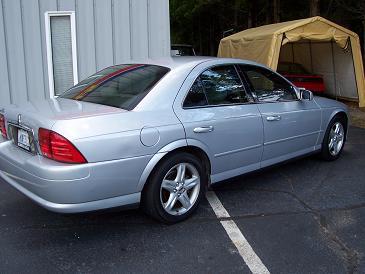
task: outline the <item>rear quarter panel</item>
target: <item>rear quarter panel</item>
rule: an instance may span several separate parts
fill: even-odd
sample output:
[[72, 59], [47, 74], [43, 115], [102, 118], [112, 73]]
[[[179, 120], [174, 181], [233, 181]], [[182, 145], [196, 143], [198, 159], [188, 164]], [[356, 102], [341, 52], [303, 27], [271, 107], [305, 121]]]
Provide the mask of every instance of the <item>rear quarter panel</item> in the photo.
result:
[[133, 110], [104, 116], [87, 117], [73, 120], [64, 120], [56, 122], [52, 129], [61, 134], [73, 142], [84, 155], [89, 162], [105, 161], [150, 155], [157, 153], [164, 147], [173, 142], [180, 140], [185, 140], [185, 133], [182, 125], [174, 113], [172, 108], [173, 102], [182, 84], [190, 71], [197, 64], [193, 63], [174, 68], [157, 83], [153, 88]]
[[114, 115], [91, 117], [73, 120], [68, 120], [56, 122], [52, 129], [66, 137], [76, 146], [89, 162], [97, 162], [152, 155], [158, 152], [161, 148], [174, 141], [185, 138], [184, 128], [171, 110], [164, 109], [159, 111], [153, 111], [127, 112]]

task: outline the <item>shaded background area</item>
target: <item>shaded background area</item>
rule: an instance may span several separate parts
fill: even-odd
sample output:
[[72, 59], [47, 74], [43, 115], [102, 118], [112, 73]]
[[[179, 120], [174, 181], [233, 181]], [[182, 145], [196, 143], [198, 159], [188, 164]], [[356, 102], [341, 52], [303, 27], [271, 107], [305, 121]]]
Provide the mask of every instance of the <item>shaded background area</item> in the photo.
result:
[[363, 54], [364, 52], [365, 26], [365, 1], [351, 0], [305, 0], [301, 1], [279, 0], [234, 0], [230, 1], [222, 0], [170, 0], [171, 29], [172, 43], [192, 44], [199, 55], [209, 55], [216, 56], [220, 40], [225, 36], [250, 28], [268, 24], [300, 19], [320, 15], [359, 34], [362, 46]]

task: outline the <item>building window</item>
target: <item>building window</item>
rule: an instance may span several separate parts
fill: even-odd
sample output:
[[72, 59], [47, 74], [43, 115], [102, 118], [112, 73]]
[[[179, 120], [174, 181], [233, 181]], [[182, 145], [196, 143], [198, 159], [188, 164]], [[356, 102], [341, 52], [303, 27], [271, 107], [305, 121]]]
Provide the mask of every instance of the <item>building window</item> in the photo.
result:
[[45, 12], [45, 18], [46, 36], [48, 71], [49, 83], [50, 97], [58, 96], [78, 82], [77, 62], [75, 14], [72, 10], [67, 12]]

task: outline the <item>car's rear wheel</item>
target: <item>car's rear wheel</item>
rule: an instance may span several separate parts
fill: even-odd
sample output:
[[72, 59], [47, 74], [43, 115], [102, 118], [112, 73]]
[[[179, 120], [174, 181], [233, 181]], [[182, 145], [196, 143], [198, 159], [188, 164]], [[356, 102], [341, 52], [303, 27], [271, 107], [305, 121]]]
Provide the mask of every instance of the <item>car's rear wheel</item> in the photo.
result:
[[326, 131], [322, 145], [321, 156], [324, 160], [332, 161], [337, 159], [340, 155], [342, 151], [345, 144], [346, 138], [346, 121], [342, 117], [336, 116], [330, 122]]
[[207, 176], [201, 161], [191, 154], [185, 153], [177, 153], [163, 160], [152, 173], [142, 194], [142, 207], [147, 214], [160, 221], [171, 224], [184, 220], [190, 216], [196, 209], [205, 191], [205, 187], [207, 182]]

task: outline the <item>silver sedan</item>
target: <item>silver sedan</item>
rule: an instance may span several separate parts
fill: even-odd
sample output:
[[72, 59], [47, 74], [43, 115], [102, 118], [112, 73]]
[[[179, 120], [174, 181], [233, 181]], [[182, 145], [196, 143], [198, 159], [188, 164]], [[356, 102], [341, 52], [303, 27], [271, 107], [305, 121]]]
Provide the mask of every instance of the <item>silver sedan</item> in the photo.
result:
[[109, 67], [87, 78], [57, 98], [20, 105], [8, 105], [0, 108], [0, 177], [41, 206], [56, 212], [73, 213], [128, 206], [141, 206], [148, 214], [163, 222], [172, 223], [184, 220], [194, 212], [208, 187], [217, 182], [300, 156], [317, 152], [324, 160], [334, 160], [338, 158], [345, 144], [348, 125], [347, 108], [342, 103], [324, 98], [314, 98], [310, 91], [298, 89], [280, 75], [261, 65], [244, 60], [191, 57], [179, 57], [155, 61]]

